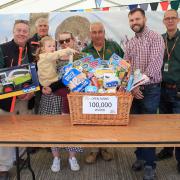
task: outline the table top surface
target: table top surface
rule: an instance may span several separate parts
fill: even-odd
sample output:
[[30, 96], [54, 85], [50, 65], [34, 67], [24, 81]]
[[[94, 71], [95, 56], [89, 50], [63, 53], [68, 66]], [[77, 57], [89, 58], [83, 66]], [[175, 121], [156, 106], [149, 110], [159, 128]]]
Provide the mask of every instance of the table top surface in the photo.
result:
[[70, 115], [54, 115], [50, 116], [30, 115], [18, 115], [14, 116], [6, 115], [0, 115], [0, 144], [3, 146], [37, 146], [41, 147], [58, 146], [70, 146], [68, 145], [87, 147], [91, 146], [102, 147], [108, 146], [109, 147], [130, 147], [128, 146], [134, 147], [138, 145], [139, 147], [150, 146], [158, 147], [169, 146], [180, 146], [180, 114], [167, 114], [161, 115], [157, 114], [151, 115], [142, 115], [130, 115], [130, 121], [128, 126], [111, 126], [77, 125], [71, 125], [70, 119]]

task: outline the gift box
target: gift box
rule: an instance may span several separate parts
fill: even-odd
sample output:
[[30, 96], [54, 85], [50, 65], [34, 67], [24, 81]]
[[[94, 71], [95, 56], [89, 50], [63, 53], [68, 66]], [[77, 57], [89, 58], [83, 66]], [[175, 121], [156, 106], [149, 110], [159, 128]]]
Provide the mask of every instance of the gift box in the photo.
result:
[[4, 99], [10, 97], [16, 96], [32, 92], [40, 90], [38, 78], [37, 79], [36, 67], [34, 63], [30, 63], [32, 64], [26, 64], [18, 66], [8, 67], [10, 68], [4, 68], [0, 69], [0, 99]]

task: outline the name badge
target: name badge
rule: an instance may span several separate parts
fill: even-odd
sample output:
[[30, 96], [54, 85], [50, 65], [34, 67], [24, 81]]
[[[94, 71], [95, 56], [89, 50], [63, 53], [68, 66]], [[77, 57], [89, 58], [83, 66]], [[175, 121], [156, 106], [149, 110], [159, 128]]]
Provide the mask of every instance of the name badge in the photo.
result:
[[169, 67], [168, 63], [165, 63], [164, 66], [164, 72], [168, 72], [168, 65]]

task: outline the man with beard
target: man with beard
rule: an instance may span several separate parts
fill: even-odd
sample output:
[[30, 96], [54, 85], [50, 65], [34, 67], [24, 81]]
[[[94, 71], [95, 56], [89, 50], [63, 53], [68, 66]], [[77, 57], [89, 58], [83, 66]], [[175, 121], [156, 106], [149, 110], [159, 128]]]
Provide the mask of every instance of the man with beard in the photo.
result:
[[[146, 19], [144, 10], [140, 9], [141, 8], [136, 8], [129, 12], [128, 16], [131, 29], [135, 32], [135, 36], [127, 43], [127, 46], [125, 51], [125, 55], [124, 59], [126, 59], [130, 61], [133, 73], [135, 69], [139, 69], [144, 74], [149, 77], [150, 81], [142, 86], [136, 87], [132, 92], [134, 98], [132, 106], [131, 113], [136, 114], [156, 114], [159, 105], [160, 97], [160, 92], [161, 72], [161, 68], [163, 63], [164, 47], [165, 49], [164, 42], [162, 36], [156, 33], [149, 29], [146, 25]], [[133, 171], [138, 171], [144, 168], [144, 180], [154, 180], [156, 163], [155, 162], [155, 148], [151, 147], [146, 148], [137, 148], [135, 152], [137, 160], [135, 162], [132, 166]]]
[[[180, 43], [180, 32], [177, 26], [179, 22], [178, 12], [175, 10], [171, 9], [171, 10], [166, 11], [164, 15], [163, 22], [166, 27], [167, 31], [163, 36], [165, 42], [166, 48], [165, 54], [164, 57], [164, 61], [162, 71], [162, 79], [161, 92], [160, 107], [159, 109], [160, 113], [167, 114], [180, 113]], [[163, 149], [157, 154], [157, 160], [162, 160], [168, 158], [173, 157], [173, 152], [174, 148], [172, 147], [167, 147]], [[180, 171], [180, 148], [176, 146], [175, 151], [175, 155], [177, 162], [177, 169], [179, 173]]]

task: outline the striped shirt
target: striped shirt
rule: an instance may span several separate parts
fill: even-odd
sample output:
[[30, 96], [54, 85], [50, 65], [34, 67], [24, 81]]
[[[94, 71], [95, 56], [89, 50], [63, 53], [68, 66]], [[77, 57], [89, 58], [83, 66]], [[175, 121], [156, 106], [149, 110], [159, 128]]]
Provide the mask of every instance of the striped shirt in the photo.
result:
[[143, 32], [139, 33], [136, 33], [134, 37], [130, 40], [128, 42], [126, 47], [124, 59], [128, 60], [131, 62], [132, 72], [137, 69], [140, 69], [142, 73], [146, 75], [150, 78], [150, 82], [146, 83], [148, 84], [152, 84], [161, 82], [162, 79], [161, 70], [162, 67], [164, 54], [165, 46], [162, 36], [149, 29], [145, 27]]

